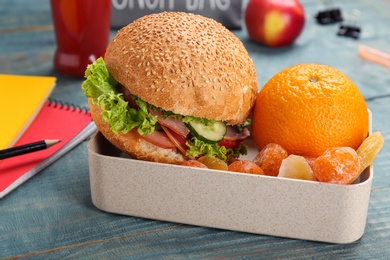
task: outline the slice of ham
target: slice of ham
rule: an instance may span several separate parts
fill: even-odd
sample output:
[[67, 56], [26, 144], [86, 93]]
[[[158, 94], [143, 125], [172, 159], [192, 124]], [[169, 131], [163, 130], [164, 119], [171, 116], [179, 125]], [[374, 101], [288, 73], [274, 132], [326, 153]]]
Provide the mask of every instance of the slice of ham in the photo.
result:
[[234, 130], [232, 126], [227, 126], [227, 131], [224, 137], [225, 140], [242, 140], [250, 136], [250, 131], [247, 129], [249, 128], [245, 128], [240, 132], [239, 133]]
[[168, 128], [178, 134], [185, 137], [189, 134], [190, 131], [182, 121], [177, 119], [173, 117], [169, 117], [164, 119], [162, 113], [151, 109], [149, 111], [152, 115], [157, 116], [159, 122], [161, 126], [164, 126]]
[[175, 149], [176, 147], [176, 146], [168, 137], [165, 132], [161, 131], [155, 131], [152, 133], [141, 137], [143, 138], [147, 141], [155, 145], [165, 149]]
[[174, 143], [180, 152], [184, 155], [186, 155], [186, 151], [189, 149], [187, 145], [186, 144], [187, 138], [170, 130], [168, 127], [162, 126], [161, 126], [164, 131], [167, 135], [170, 140]]

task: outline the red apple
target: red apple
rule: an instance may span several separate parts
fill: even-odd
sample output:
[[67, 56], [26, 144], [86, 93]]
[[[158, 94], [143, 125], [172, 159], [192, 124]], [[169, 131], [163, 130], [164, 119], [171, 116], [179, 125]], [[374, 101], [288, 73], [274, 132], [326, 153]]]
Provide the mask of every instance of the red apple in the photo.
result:
[[250, 38], [256, 42], [272, 47], [279, 47], [292, 44], [299, 35], [303, 29], [305, 20], [304, 10], [299, 0], [249, 0], [245, 13], [245, 24]]

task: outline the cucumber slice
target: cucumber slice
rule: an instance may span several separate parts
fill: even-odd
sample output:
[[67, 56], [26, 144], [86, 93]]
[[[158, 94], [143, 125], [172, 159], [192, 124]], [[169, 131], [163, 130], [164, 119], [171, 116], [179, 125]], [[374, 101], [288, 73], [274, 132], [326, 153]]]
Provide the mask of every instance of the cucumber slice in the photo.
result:
[[206, 124], [199, 120], [194, 119], [186, 124], [192, 134], [200, 140], [201, 140], [208, 143], [216, 143], [222, 140], [224, 137], [227, 131], [225, 123], [220, 121], [210, 122]]

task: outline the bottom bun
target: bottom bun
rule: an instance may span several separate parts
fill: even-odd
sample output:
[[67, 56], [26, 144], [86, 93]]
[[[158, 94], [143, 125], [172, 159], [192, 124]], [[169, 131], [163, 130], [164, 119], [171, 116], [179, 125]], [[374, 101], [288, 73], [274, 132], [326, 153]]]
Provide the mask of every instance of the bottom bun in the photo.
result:
[[133, 158], [148, 161], [159, 162], [173, 164], [179, 164], [183, 163], [187, 159], [182, 154], [175, 149], [165, 149], [155, 145], [145, 140], [142, 136], [138, 134], [137, 130], [135, 129], [125, 134], [120, 132], [116, 134], [112, 132], [107, 122], [104, 121], [101, 115], [102, 111], [98, 105], [92, 105], [89, 99], [89, 106], [92, 117], [99, 131], [103, 134], [105, 138], [115, 146], [126, 154]]

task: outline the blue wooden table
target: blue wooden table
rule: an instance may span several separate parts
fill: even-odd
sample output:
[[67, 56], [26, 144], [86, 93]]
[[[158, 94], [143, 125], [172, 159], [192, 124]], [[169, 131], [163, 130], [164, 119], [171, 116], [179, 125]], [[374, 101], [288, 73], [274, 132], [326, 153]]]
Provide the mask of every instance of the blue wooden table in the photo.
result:
[[[323, 26], [316, 24], [314, 17], [317, 12], [326, 8], [325, 1], [311, 0], [302, 0], [307, 18], [304, 31], [294, 45], [278, 49], [265, 48], [250, 41], [244, 28], [234, 32], [244, 43], [255, 63], [260, 87], [271, 77], [280, 70], [297, 63], [319, 63], [333, 66], [348, 75], [361, 90], [373, 115], [373, 130], [382, 131], [386, 144], [374, 163], [374, 178], [365, 233], [359, 241], [343, 245], [323, 243], [213, 229], [111, 214], [100, 211], [91, 202], [87, 156], [87, 140], [0, 201], [0, 258], [16, 258], [31, 257], [41, 259], [67, 258], [72, 259], [150, 258], [237, 258], [250, 259], [254, 258], [365, 259], [388, 259], [390, 252], [390, 119], [390, 69], [361, 59], [357, 52], [359, 44], [364, 44], [390, 53], [390, 0], [378, 0], [334, 1], [334, 5], [341, 8], [348, 20], [362, 27], [361, 39], [355, 39], [337, 36], [338, 24]], [[0, 73], [36, 75], [53, 75], [58, 78], [57, 86], [51, 97], [86, 107], [86, 101], [80, 89], [82, 78], [71, 78], [59, 75], [53, 69], [52, 59], [56, 45], [48, 0], [25, 1], [21, 0], [0, 0]]]

